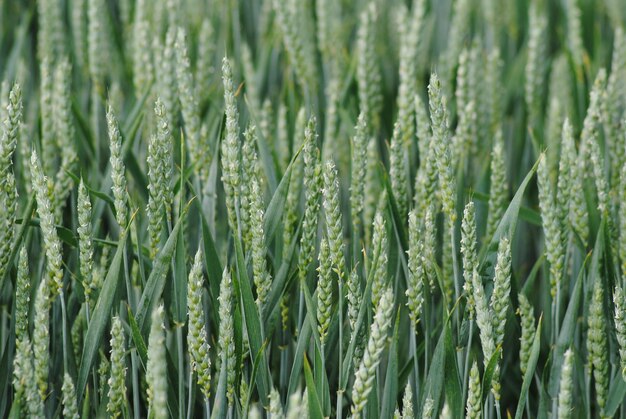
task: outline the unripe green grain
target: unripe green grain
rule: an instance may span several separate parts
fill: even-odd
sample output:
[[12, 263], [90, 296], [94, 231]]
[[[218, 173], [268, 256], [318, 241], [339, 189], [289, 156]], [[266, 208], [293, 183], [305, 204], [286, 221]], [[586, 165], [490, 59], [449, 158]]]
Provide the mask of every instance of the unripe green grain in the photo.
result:
[[304, 217], [301, 228], [302, 232], [300, 243], [300, 251], [298, 257], [298, 268], [300, 281], [305, 280], [314, 255], [318, 228], [318, 221], [320, 209], [320, 198], [323, 186], [322, 169], [317, 146], [316, 119], [311, 116], [305, 130], [304, 148], [303, 152], [304, 168], [304, 180], [305, 206]]
[[89, 307], [93, 307], [95, 303], [93, 299], [92, 293], [95, 289], [92, 282], [93, 276], [93, 260], [94, 248], [92, 240], [92, 227], [91, 223], [92, 211], [89, 195], [82, 179], [81, 179], [78, 190], [77, 210], [78, 218], [78, 224], [77, 231], [79, 238], [79, 251], [80, 271], [86, 302]]
[[232, 406], [234, 402], [235, 390], [236, 365], [234, 335], [232, 310], [233, 287], [230, 274], [227, 267], [223, 274], [220, 286], [219, 303], [219, 337], [218, 341], [219, 355], [221, 362], [221, 368], [226, 368], [227, 372], [227, 376], [226, 393], [229, 406]]
[[126, 188], [127, 185], [125, 173], [125, 167], [122, 154], [122, 138], [118, 127], [118, 123], [111, 106], [109, 105], [106, 116], [107, 122], [110, 151], [110, 158], [112, 185], [111, 188], [114, 198], [114, 205], [116, 213], [116, 220], [120, 228], [125, 228], [127, 223]]
[[495, 269], [493, 291], [490, 301], [490, 306], [492, 310], [492, 317], [494, 326], [495, 342], [495, 346], [501, 346], [504, 342], [504, 335], [507, 317], [507, 312], [510, 305], [511, 273], [511, 245], [508, 238], [504, 237], [500, 241], [498, 249], [497, 258]]
[[41, 280], [36, 295], [34, 308], [33, 333], [34, 374], [36, 380], [40, 398], [44, 401], [48, 395], [48, 385], [49, 363], [50, 356], [49, 351], [50, 344], [49, 325], [50, 316], [49, 312], [51, 305], [49, 288], [45, 280]]
[[153, 312], [148, 344], [148, 360], [146, 368], [146, 380], [148, 385], [148, 389], [147, 393], [149, 406], [149, 416], [158, 419], [169, 417], [167, 401], [167, 371], [166, 348], [164, 318], [164, 308], [160, 304]]
[[232, 70], [228, 59], [224, 57], [222, 65], [222, 77], [224, 88], [225, 111], [226, 117], [226, 127], [225, 136], [221, 144], [222, 180], [224, 187], [230, 227], [233, 232], [237, 232], [236, 223], [237, 218], [236, 211], [236, 205], [239, 195], [240, 180], [239, 167], [239, 159], [240, 155], [239, 146], [239, 115], [234, 94], [234, 87], [232, 77]]
[[367, 123], [365, 119], [365, 115], [362, 111], [359, 115], [351, 145], [351, 172], [350, 203], [351, 217], [353, 228], [353, 234], [360, 234], [361, 218], [364, 206], [365, 185], [367, 162], [367, 150], [368, 146], [367, 127]]
[[469, 388], [466, 406], [466, 418], [473, 419], [478, 419], [482, 418], [482, 410], [481, 389], [480, 376], [477, 363], [478, 362], [474, 361], [471, 368], [469, 378]]
[[574, 354], [571, 348], [568, 348], [565, 352], [561, 373], [558, 398], [558, 418], [563, 419], [572, 418], [572, 403], [573, 379], [572, 375], [573, 369], [573, 360]]
[[343, 234], [342, 215], [340, 205], [340, 198], [339, 185], [336, 168], [332, 162], [328, 161], [325, 165], [323, 173], [324, 186], [323, 191], [323, 205], [331, 259], [340, 281], [342, 282], [345, 269]]
[[595, 386], [596, 401], [603, 414], [607, 402], [609, 387], [609, 362], [607, 358], [607, 346], [608, 342], [606, 328], [606, 319], [604, 311], [604, 287], [602, 278], [597, 271], [591, 302], [589, 308], [587, 336], [587, 344], [589, 371], [593, 371]]
[[409, 214], [409, 238], [408, 263], [409, 273], [407, 279], [407, 288], [406, 292], [407, 300], [407, 306], [409, 309], [409, 315], [415, 328], [421, 317], [421, 311], [424, 300], [423, 289], [426, 281], [424, 251], [423, 229], [420, 226], [414, 209]]
[[15, 402], [21, 401], [22, 407], [22, 413], [27, 412], [28, 417], [37, 418], [44, 418], [44, 404], [38, 388], [36, 377], [36, 371], [33, 365], [33, 351], [30, 341], [26, 335], [24, 339], [16, 341], [15, 356], [13, 360], [13, 385], [15, 389]]
[[535, 319], [532, 306], [524, 294], [519, 294], [519, 306], [518, 313], [521, 319], [520, 358], [520, 368], [523, 376], [526, 372], [531, 353], [531, 349], [536, 328], [535, 323]]
[[381, 295], [380, 302], [377, 306], [376, 311], [372, 325], [368, 342], [365, 353], [355, 374], [355, 381], [353, 385], [352, 395], [353, 403], [351, 411], [354, 418], [358, 416], [366, 405], [368, 397], [373, 388], [374, 380], [376, 377], [376, 370], [381, 360], [382, 352], [386, 345], [388, 329], [391, 323], [394, 306], [393, 292], [391, 288], [387, 288]]
[[37, 153], [34, 149], [31, 156], [31, 169], [33, 184], [33, 190], [35, 191], [37, 204], [37, 210], [40, 220], [40, 227], [42, 232], [47, 262], [47, 273], [49, 278], [50, 296], [52, 300], [62, 291], [63, 270], [62, 265], [62, 247], [56, 230], [47, 178], [44, 176]]
[[[373, 228], [373, 233], [371, 246], [372, 252], [372, 261], [375, 261], [373, 279], [371, 295], [372, 306], [375, 311], [387, 285], [388, 279], [388, 239], [386, 222], [384, 216], [384, 211], [385, 207], [379, 204], [379, 208], [374, 219]], [[382, 192], [380, 202], [386, 202], [386, 193]]]
[[435, 152], [437, 167], [439, 174], [439, 182], [441, 189], [440, 194], [444, 212], [452, 224], [456, 219], [456, 212], [454, 207], [456, 184], [453, 174], [453, 167], [450, 152], [448, 118], [445, 96], [442, 95], [441, 88], [441, 84], [436, 73], [433, 73], [428, 87], [429, 95], [429, 103], [433, 136], [432, 140], [435, 145]]
[[474, 272], [478, 270], [478, 256], [476, 246], [476, 233], [475, 210], [473, 201], [469, 201], [465, 207], [461, 228], [461, 236], [460, 249], [462, 256], [463, 274], [465, 283], [463, 287], [466, 294], [467, 302], [470, 318], [474, 318], [474, 297], [472, 289], [472, 281]]
[[208, 400], [210, 396], [211, 375], [210, 372], [211, 364], [209, 353], [210, 348], [205, 327], [205, 315], [202, 300], [203, 291], [202, 254], [201, 249], [198, 249], [195, 256], [193, 265], [189, 274], [188, 289], [188, 297], [187, 295], [189, 325], [187, 339], [191, 367], [197, 375], [197, 381], [204, 396]]
[[491, 155], [490, 195], [489, 200], [489, 205], [487, 223], [486, 238], [489, 239], [494, 235], [498, 225], [506, 209], [508, 201], [508, 191], [504, 144], [501, 127], [495, 132], [493, 149]]
[[76, 403], [76, 399], [75, 388], [70, 375], [66, 372], [63, 378], [62, 392], [63, 412], [63, 417], [69, 419], [79, 419], [78, 411]]
[[329, 248], [328, 239], [323, 237], [320, 244], [317, 297], [318, 298], [317, 311], [318, 329], [322, 346], [326, 343], [328, 328], [330, 321], [332, 302], [332, 261]]
[[376, 27], [375, 29], [377, 14], [375, 2], [371, 1], [361, 14], [357, 35], [356, 48], [358, 53], [357, 78], [360, 113], [364, 114], [370, 128], [370, 132], [376, 132], [380, 124], [380, 114], [382, 106], [381, 77], [375, 50], [376, 32]]
[[126, 396], [126, 387], [125, 383], [126, 375], [126, 368], [125, 355], [126, 351], [123, 327], [120, 318], [116, 316], [112, 320], [110, 345], [111, 349], [111, 373], [108, 379], [108, 395], [107, 412], [114, 418], [122, 415]]

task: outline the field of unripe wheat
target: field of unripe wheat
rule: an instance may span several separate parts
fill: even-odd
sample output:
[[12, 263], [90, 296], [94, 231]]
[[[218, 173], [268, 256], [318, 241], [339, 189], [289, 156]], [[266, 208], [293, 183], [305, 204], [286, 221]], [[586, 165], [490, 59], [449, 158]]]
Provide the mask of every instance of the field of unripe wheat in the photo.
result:
[[0, 10], [0, 417], [19, 418], [369, 418], [626, 418], [626, 4], [621, 0], [2, 0]]

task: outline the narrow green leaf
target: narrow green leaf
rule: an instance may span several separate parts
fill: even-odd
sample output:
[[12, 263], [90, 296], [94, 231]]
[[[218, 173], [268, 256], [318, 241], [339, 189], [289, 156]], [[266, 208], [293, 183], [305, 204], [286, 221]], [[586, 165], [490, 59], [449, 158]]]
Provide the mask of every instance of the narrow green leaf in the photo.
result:
[[117, 249], [101, 289], [98, 300], [91, 317], [85, 339], [76, 388], [78, 402], [80, 402], [84, 393], [89, 374], [96, 356], [101, 346], [102, 338], [105, 328], [111, 318], [110, 313], [114, 299], [121, 277], [120, 273], [122, 258], [125, 246], [127, 235], [123, 234], [119, 241]]
[[161, 297], [165, 284], [171, 260], [174, 253], [178, 237], [178, 232], [182, 227], [183, 221], [190, 204], [188, 204], [178, 220], [167, 241], [157, 256], [156, 260], [145, 287], [138, 305], [136, 318], [139, 328], [144, 335], [147, 335], [149, 323], [148, 320], [155, 306]]
[[309, 411], [309, 416], [314, 419], [321, 419], [324, 417], [323, 415], [321, 406], [317, 392], [310, 365], [306, 355], [304, 357], [304, 368], [306, 384], [307, 388]]

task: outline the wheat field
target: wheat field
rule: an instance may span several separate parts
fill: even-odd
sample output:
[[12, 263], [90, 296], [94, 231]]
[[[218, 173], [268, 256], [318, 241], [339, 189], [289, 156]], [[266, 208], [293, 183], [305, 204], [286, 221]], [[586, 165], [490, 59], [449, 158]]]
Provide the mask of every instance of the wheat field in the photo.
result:
[[250, 418], [626, 418], [626, 10], [623, 0], [0, 0], [0, 417]]

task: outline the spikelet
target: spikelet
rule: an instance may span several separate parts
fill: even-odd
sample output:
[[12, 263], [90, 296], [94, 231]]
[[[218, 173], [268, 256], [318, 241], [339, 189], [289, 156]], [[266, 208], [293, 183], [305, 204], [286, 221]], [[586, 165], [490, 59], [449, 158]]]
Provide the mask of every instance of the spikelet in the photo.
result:
[[214, 30], [209, 18], [205, 18], [202, 22], [198, 39], [198, 52], [195, 72], [196, 92], [196, 96], [200, 102], [204, 99], [211, 86], [211, 81], [215, 72], [214, 53], [215, 55], [215, 45], [213, 41], [215, 38]]
[[13, 361], [13, 385], [15, 389], [15, 401], [21, 401], [22, 409], [22, 413], [27, 412], [29, 417], [40, 418], [44, 418], [44, 404], [38, 388], [36, 377], [36, 372], [33, 366], [33, 349], [27, 335], [23, 340], [16, 341], [15, 355]]
[[78, 411], [76, 403], [76, 399], [75, 388], [70, 375], [66, 372], [63, 378], [62, 392], [63, 414], [63, 418], [74, 419], [79, 419]]
[[320, 244], [318, 278], [317, 299], [318, 297], [317, 310], [318, 329], [322, 346], [326, 343], [328, 329], [330, 322], [332, 303], [332, 261], [330, 254], [329, 246], [327, 237], [323, 237]]
[[63, 15], [62, 4], [54, 0], [42, 0], [37, 2], [38, 21], [37, 48], [37, 55], [40, 59], [45, 57], [54, 60], [57, 54], [61, 53], [61, 49], [64, 44]]
[[411, 142], [415, 134], [415, 112], [414, 99], [417, 93], [417, 79], [418, 45], [420, 38], [419, 33], [421, 29], [424, 16], [425, 7], [423, 0], [414, 1], [411, 13], [404, 7], [400, 7], [398, 15], [398, 24], [400, 39], [399, 64], [398, 111], [398, 120], [400, 136], [402, 144], [407, 144]]
[[371, 133], [378, 130], [380, 123], [380, 113], [382, 109], [381, 75], [375, 50], [376, 36], [376, 24], [377, 14], [375, 2], [371, 1], [361, 14], [357, 35], [356, 47], [358, 56], [357, 77], [359, 104], [360, 113], [364, 114]]
[[74, 167], [77, 161], [76, 147], [74, 141], [74, 131], [72, 123], [71, 98], [71, 67], [67, 58], [64, 58], [58, 62], [53, 75], [54, 84], [53, 91], [53, 111], [55, 136], [60, 149], [61, 159], [60, 165], [56, 175], [54, 190], [54, 197], [53, 204], [56, 219], [61, 219], [65, 202], [72, 189], [74, 179], [67, 174], [74, 171]]
[[[179, 96], [183, 102], [183, 92], [179, 90], [177, 82], [177, 73], [182, 72], [184, 78], [186, 75], [187, 68], [179, 68], [182, 63], [177, 63], [177, 48], [176, 44], [177, 40], [177, 32], [176, 27], [168, 27], [163, 46], [158, 45], [154, 47], [156, 52], [162, 50], [161, 58], [155, 62], [156, 81], [158, 88], [158, 95], [165, 109], [165, 113], [168, 119], [168, 124], [173, 131], [177, 126], [175, 123], [180, 108], [179, 103]], [[155, 43], [159, 42], [159, 38], [155, 38]], [[189, 87], [184, 86], [186, 90]], [[182, 50], [179, 55], [183, 54]]]
[[473, 200], [466, 204], [462, 221], [461, 230], [461, 235], [460, 250], [462, 255], [462, 259], [464, 283], [464, 290], [466, 294], [468, 311], [470, 315], [470, 319], [474, 317], [474, 297], [472, 287], [472, 283], [474, 272], [478, 270], [478, 255], [476, 247], [476, 233], [475, 210]]
[[149, 337], [148, 346], [148, 360], [146, 370], [146, 379], [148, 386], [148, 390], [149, 416], [156, 418], [168, 418], [167, 397], [167, 370], [165, 338], [164, 313], [163, 305], [159, 305], [153, 312], [151, 316], [152, 320]]
[[478, 362], [474, 361], [470, 370], [469, 383], [469, 387], [466, 405], [466, 418], [473, 419], [480, 419], [482, 416], [482, 410], [481, 389], [480, 376], [477, 363]]
[[[375, 264], [372, 268], [374, 272], [371, 294], [372, 308], [376, 309], [388, 282], [388, 243], [387, 228], [383, 212], [385, 207], [379, 204], [379, 208], [374, 219], [372, 242], [371, 246], [372, 250], [372, 260]], [[380, 202], [382, 203], [386, 201], [386, 193], [382, 192]]]
[[[289, 180], [289, 187], [287, 194], [285, 205], [285, 212], [283, 224], [283, 235], [284, 251], [286, 252], [291, 248], [291, 244], [295, 241], [295, 233], [298, 221], [300, 210], [300, 197], [302, 188], [303, 166], [303, 160], [299, 154], [292, 164]], [[298, 112], [295, 123], [293, 139], [293, 147], [294, 153], [300, 147], [306, 122], [305, 117], [305, 111], [302, 106]], [[242, 182], [242, 189], [244, 187]]]
[[448, 41], [442, 63], [443, 70], [442, 75], [447, 86], [452, 86], [452, 82], [454, 74], [454, 68], [457, 62], [457, 57], [459, 57], [462, 49], [464, 41], [469, 31], [469, 16], [471, 15], [472, 3], [470, 0], [459, 0], [454, 3], [450, 25], [450, 32], [448, 36]]
[[41, 146], [43, 161], [43, 172], [47, 174], [53, 173], [55, 169], [56, 163], [55, 157], [58, 156], [58, 152], [54, 129], [54, 114], [53, 91], [53, 73], [52, 62], [46, 57], [40, 64], [40, 103], [41, 125]]
[[[601, 152], [600, 147], [599, 130], [604, 118], [603, 111], [603, 106], [606, 106], [606, 71], [602, 67], [598, 72], [591, 90], [589, 101], [589, 106], [585, 117], [581, 134], [581, 149], [584, 153], [583, 158], [588, 157], [590, 161], [597, 192], [598, 200], [598, 209], [603, 216], [609, 209], [608, 185], [604, 172], [604, 158]], [[578, 160], [580, 165], [585, 165], [587, 162]]]
[[266, 256], [266, 242], [264, 228], [264, 212], [262, 198], [262, 194], [258, 182], [257, 177], [253, 176], [251, 180], [251, 188], [250, 192], [251, 196], [250, 214], [251, 230], [252, 237], [251, 240], [251, 246], [253, 273], [253, 278], [257, 293], [257, 303], [259, 310], [263, 309], [270, 291], [272, 283], [272, 277], [267, 269]]
[[299, 19], [297, 7], [299, 2], [296, 0], [274, 0], [272, 1], [277, 23], [282, 34], [283, 41], [289, 57], [290, 62], [294, 69], [299, 83], [302, 89], [305, 93], [314, 87], [313, 82], [314, 75], [311, 72], [315, 67], [310, 58], [311, 56], [306, 54], [306, 49], [305, 40], [302, 35], [302, 29], [298, 24]]
[[224, 88], [225, 111], [226, 117], [226, 130], [224, 138], [221, 144], [222, 181], [224, 186], [228, 216], [230, 227], [233, 232], [237, 231], [236, 203], [239, 196], [240, 179], [239, 168], [239, 117], [234, 92], [234, 87], [232, 77], [232, 70], [228, 59], [224, 58], [222, 64], [222, 76]]
[[503, 98], [501, 93], [503, 88], [502, 84], [503, 62], [501, 58], [500, 50], [495, 45], [488, 55], [485, 72], [485, 80], [483, 84], [487, 92], [484, 98], [484, 104], [488, 114], [487, 127], [488, 129], [487, 136], [498, 135], [500, 122], [503, 114]]
[[613, 189], [619, 187], [620, 181], [620, 173], [625, 161], [626, 153], [626, 148], [624, 143], [623, 128], [624, 124], [623, 119], [626, 106], [626, 77], [624, 76], [626, 69], [626, 38], [624, 30], [620, 25], [615, 28], [613, 51], [611, 62], [611, 69], [607, 84], [607, 106], [604, 108], [607, 114], [605, 117], [607, 122], [604, 126], [605, 139], [610, 151], [611, 171], [611, 185]]
[[550, 265], [550, 291], [552, 298], [555, 298], [563, 276], [563, 266], [565, 255], [565, 249], [561, 235], [562, 233], [559, 218], [559, 214], [555, 200], [555, 188], [550, 179], [547, 160], [545, 155], [541, 155], [537, 175], [538, 179], [539, 201], [543, 227], [547, 259]]
[[434, 148], [437, 166], [439, 180], [441, 200], [444, 212], [448, 218], [451, 224], [456, 220], [456, 214], [454, 206], [456, 191], [455, 179], [453, 175], [453, 170], [450, 152], [449, 136], [448, 117], [446, 106], [446, 100], [441, 91], [441, 84], [436, 73], [432, 73], [430, 82], [428, 86], [431, 123], [433, 135], [432, 141], [435, 146]]
[[587, 344], [589, 371], [593, 371], [595, 386], [596, 402], [600, 409], [604, 411], [608, 396], [609, 374], [609, 362], [607, 358], [607, 345], [606, 318], [603, 307], [604, 301], [604, 287], [602, 278], [597, 271], [591, 302], [589, 308], [587, 338]]
[[492, 310], [492, 317], [494, 326], [495, 342], [496, 347], [502, 345], [504, 341], [504, 335], [507, 317], [507, 312], [510, 305], [511, 273], [511, 246], [508, 238], [504, 237], [500, 241], [498, 249], [497, 258], [495, 269], [493, 291], [490, 301], [490, 306]]
[[563, 123], [561, 142], [561, 147], [559, 164], [556, 197], [556, 207], [560, 224], [561, 234], [561, 239], [565, 248], [569, 240], [568, 218], [570, 211], [570, 204], [572, 192], [572, 173], [576, 163], [576, 153], [573, 130], [568, 118], [566, 118]]
[[360, 279], [355, 267], [351, 273], [348, 279], [347, 284], [348, 291], [347, 295], [348, 305], [348, 316], [351, 332], [355, 330], [362, 299]]
[[376, 139], [370, 139], [367, 148], [367, 153], [364, 192], [365, 194], [363, 202], [364, 206], [363, 211], [363, 216], [365, 232], [365, 241], [370, 242], [372, 230], [371, 228], [375, 215], [381, 186], [379, 182], [379, 169], [378, 165], [379, 157], [378, 145]]
[[49, 296], [52, 301], [61, 292], [63, 283], [62, 253], [61, 243], [56, 231], [47, 179], [43, 173], [37, 153], [34, 149], [31, 156], [31, 169], [33, 184], [33, 190], [35, 191], [37, 204], [37, 210], [40, 220], [40, 227], [42, 231], [47, 262], [46, 267], [50, 282], [48, 286], [50, 287]]
[[409, 214], [409, 238], [408, 263], [408, 272], [406, 296], [407, 296], [407, 306], [409, 309], [409, 315], [415, 328], [421, 317], [421, 311], [424, 300], [423, 289], [426, 280], [424, 254], [424, 248], [423, 231], [420, 226], [414, 209]]
[[410, 419], [414, 418], [413, 403], [412, 398], [413, 400], [413, 395], [411, 386], [409, 381], [407, 383], [404, 393], [402, 401], [402, 419]]
[[45, 280], [42, 280], [39, 285], [35, 299], [33, 326], [34, 324], [33, 335], [34, 373], [41, 400], [45, 400], [47, 396], [48, 386], [49, 364], [50, 355], [49, 350], [50, 343], [49, 326], [50, 317], [49, 312], [51, 306], [50, 295], [50, 291]]
[[388, 329], [391, 323], [394, 305], [393, 292], [391, 288], [387, 288], [382, 294], [379, 304], [376, 309], [376, 313], [372, 324], [369, 338], [365, 353], [355, 374], [355, 379], [352, 392], [353, 405], [351, 409], [353, 417], [357, 417], [366, 405], [369, 394], [372, 390], [373, 382], [376, 377], [376, 370], [381, 360], [382, 352], [386, 345]]
[[112, 319], [110, 347], [111, 345], [111, 373], [108, 379], [108, 387], [109, 385], [108, 395], [107, 412], [114, 418], [122, 414], [123, 407], [125, 402], [126, 394], [126, 387], [125, 383], [126, 375], [125, 350], [126, 352], [124, 334], [121, 321], [117, 316]]
[[[485, 366], [489, 361], [496, 350], [495, 341], [495, 337], [491, 315], [491, 314], [485, 294], [482, 280], [477, 270], [475, 269], [472, 275], [472, 288], [476, 312], [476, 322], [479, 328], [480, 333], [479, 333], [482, 350], [483, 351]], [[498, 397], [495, 391], [494, 396]]]
[[89, 72], [92, 82], [94, 83], [99, 94], [103, 94], [108, 59], [107, 42], [108, 33], [105, 20], [106, 8], [104, 0], [88, 0], [87, 8], [88, 18], [88, 56]]
[[[8, 101], [2, 111], [6, 110], [6, 114], [0, 114], [4, 118], [2, 122], [2, 132], [0, 138], [0, 186], [4, 186], [6, 181], [6, 177], [11, 170], [13, 165], [13, 156], [19, 136], [20, 126], [22, 122], [23, 116], [22, 93], [20, 85], [15, 83], [8, 95]], [[7, 93], [3, 91], [3, 105], [5, 99], [4, 94]]]
[[148, 227], [150, 242], [150, 254], [153, 261], [159, 250], [163, 225], [164, 220], [169, 223], [171, 215], [172, 192], [170, 183], [172, 168], [172, 137], [167, 124], [167, 119], [162, 102], [157, 98], [155, 105], [155, 113], [157, 124], [157, 133], [151, 136], [148, 146], [147, 164], [148, 168], [148, 187], [149, 197], [146, 212], [149, 220]]
[[92, 293], [95, 289], [93, 285], [93, 260], [94, 248], [92, 240], [92, 227], [91, 223], [92, 209], [89, 195], [82, 179], [81, 179], [78, 190], [77, 208], [78, 220], [77, 232], [79, 237], [79, 256], [81, 280], [84, 290], [86, 303], [89, 307], [93, 307], [94, 303]]
[[304, 148], [303, 152], [304, 168], [304, 183], [305, 204], [304, 217], [301, 228], [302, 232], [300, 243], [300, 249], [298, 257], [298, 268], [300, 281], [305, 280], [313, 260], [315, 249], [320, 208], [320, 198], [323, 186], [322, 170], [321, 163], [319, 159], [319, 150], [317, 146], [316, 120], [313, 116], [309, 121], [305, 130]]
[[252, 215], [251, 210], [252, 201], [257, 198], [252, 195], [251, 188], [252, 179], [255, 178], [258, 186], [261, 187], [259, 175], [257, 155], [255, 149], [257, 141], [256, 127], [250, 124], [244, 132], [244, 141], [241, 150], [242, 169], [241, 174], [240, 203], [239, 210], [243, 241], [245, 247], [248, 251], [251, 245], [253, 224], [252, 226], [251, 222]]
[[539, 1], [534, 0], [530, 2], [529, 13], [529, 35], [527, 51], [527, 58], [525, 70], [525, 100], [529, 115], [529, 123], [530, 127], [535, 127], [542, 111], [542, 100], [545, 81], [546, 57], [546, 39], [548, 23], [545, 13], [540, 10]]
[[16, 283], [15, 298], [15, 333], [16, 341], [25, 340], [28, 336], [28, 315], [30, 303], [30, 294], [31, 290], [28, 255], [26, 247], [22, 246], [20, 249]]
[[13, 245], [13, 240], [15, 233], [16, 216], [18, 204], [17, 193], [15, 182], [15, 177], [12, 171], [9, 171], [0, 185], [0, 204], [4, 210], [0, 218], [0, 249], [0, 280], [3, 278], [9, 267], [10, 258]]
[[280, 399], [280, 396], [277, 390], [273, 388], [270, 393], [269, 402], [270, 402], [268, 410], [269, 416], [273, 419], [284, 419], [284, 415], [283, 410]]
[[74, 55], [80, 67], [85, 71], [87, 70], [87, 0], [72, 0], [70, 10], [70, 25], [72, 29], [72, 39], [74, 47]]
[[501, 128], [496, 131], [491, 158], [490, 192], [487, 225], [485, 236], [488, 241], [494, 235], [498, 225], [504, 214], [508, 201], [507, 172], [506, 174], [504, 143]]
[[582, 77], [584, 54], [585, 54], [582, 36], [581, 11], [577, 4], [577, 0], [567, 0], [564, 8], [566, 12], [567, 22], [567, 34], [566, 38], [569, 50], [579, 78]]
[[584, 152], [582, 145], [576, 157], [577, 164], [573, 165], [571, 170], [572, 178], [570, 196], [570, 213], [569, 218], [572, 229], [580, 238], [585, 246], [587, 243], [589, 234], [588, 213], [584, 190], [585, 164], [580, 161], [585, 159]]
[[321, 0], [316, 2], [316, 7], [315, 9], [317, 18], [316, 20], [317, 26], [316, 31], [318, 46], [325, 63], [329, 63], [333, 60], [336, 60], [339, 53], [339, 46], [335, 38], [340, 35], [341, 27], [341, 3], [331, 0]]
[[[202, 169], [208, 164], [209, 160], [208, 154], [209, 150], [207, 145], [202, 142], [203, 139], [200, 132], [201, 128], [200, 113], [198, 102], [193, 89], [193, 80], [190, 61], [187, 50], [186, 41], [186, 35], [184, 30], [179, 28], [177, 34], [175, 46], [176, 52], [176, 79], [183, 118], [186, 137], [189, 147], [190, 160], [193, 166], [202, 173]], [[203, 181], [207, 180], [201, 177]]]
[[331, 259], [340, 281], [342, 282], [345, 269], [342, 216], [340, 205], [339, 183], [336, 168], [332, 162], [328, 161], [325, 165], [323, 173], [324, 188], [323, 189], [323, 205]]
[[433, 399], [429, 396], [428, 396], [425, 401], [423, 406], [422, 415], [422, 419], [432, 419], [433, 417], [434, 411], [433, 413], [434, 407], [434, 403]]
[[198, 249], [194, 258], [194, 262], [189, 274], [187, 302], [188, 300], [188, 311], [189, 325], [187, 339], [191, 366], [197, 375], [197, 381], [201, 391], [207, 400], [210, 396], [210, 389], [211, 379], [210, 370], [211, 364], [209, 353], [210, 348], [205, 327], [205, 316], [202, 301], [203, 288], [202, 257], [201, 249]]
[[617, 284], [613, 297], [615, 308], [614, 320], [615, 324], [617, 341], [619, 346], [620, 366], [622, 376], [626, 382], [626, 296], [621, 286]]
[[221, 362], [221, 368], [226, 368], [227, 372], [227, 379], [226, 392], [229, 406], [232, 406], [234, 402], [234, 397], [236, 370], [237, 366], [235, 357], [233, 319], [232, 312], [232, 303], [233, 287], [230, 274], [226, 268], [223, 273], [222, 280], [220, 285], [219, 306], [219, 337], [218, 342], [219, 354], [219, 358]]
[[120, 228], [124, 229], [126, 227], [127, 219], [126, 194], [126, 187], [127, 185], [125, 173], [125, 167], [122, 154], [122, 138], [118, 127], [118, 123], [111, 106], [109, 105], [106, 116], [107, 122], [110, 150], [110, 158], [112, 185], [111, 187], [114, 198], [114, 205], [116, 213], [116, 220]]
[[335, 73], [338, 71], [332, 71], [325, 89], [326, 103], [326, 120], [323, 139], [322, 159], [326, 161], [330, 159], [335, 159], [340, 166], [345, 167], [349, 163], [346, 157], [348, 156], [347, 142], [343, 141], [339, 141], [341, 137], [337, 131], [340, 123], [339, 106], [339, 96], [342, 90], [340, 82], [340, 76]]
[[394, 133], [391, 142], [389, 152], [390, 165], [389, 172], [393, 193], [397, 203], [399, 213], [402, 218], [406, 217], [408, 211], [409, 201], [409, 189], [407, 173], [405, 166], [406, 144], [403, 140], [399, 120], [394, 124]]
[[289, 398], [286, 419], [308, 419], [308, 407], [306, 410], [304, 404], [305, 402], [299, 390], [296, 390]]
[[138, 0], [135, 5], [134, 12], [134, 19], [132, 27], [132, 40], [131, 44], [133, 71], [133, 82], [136, 94], [139, 98], [143, 94], [149, 86], [153, 78], [154, 72], [154, 65], [151, 52], [149, 36], [150, 36], [150, 25], [148, 19], [148, 11], [147, 0]]
[[367, 162], [367, 146], [368, 142], [367, 131], [367, 123], [365, 119], [365, 114], [361, 112], [358, 118], [354, 136], [351, 143], [351, 172], [350, 195], [350, 211], [353, 229], [353, 234], [360, 234], [361, 223], [361, 216], [364, 208], [365, 182]]
[[573, 365], [573, 359], [574, 355], [572, 349], [568, 348], [565, 352], [561, 373], [558, 398], [558, 419], [566, 419], [572, 417], [572, 397], [573, 383], [572, 379]]
[[521, 319], [520, 358], [520, 368], [523, 376], [525, 375], [530, 357], [531, 353], [531, 349], [536, 328], [534, 315], [532, 306], [524, 294], [520, 294], [518, 298], [519, 302], [519, 306], [518, 313]]

